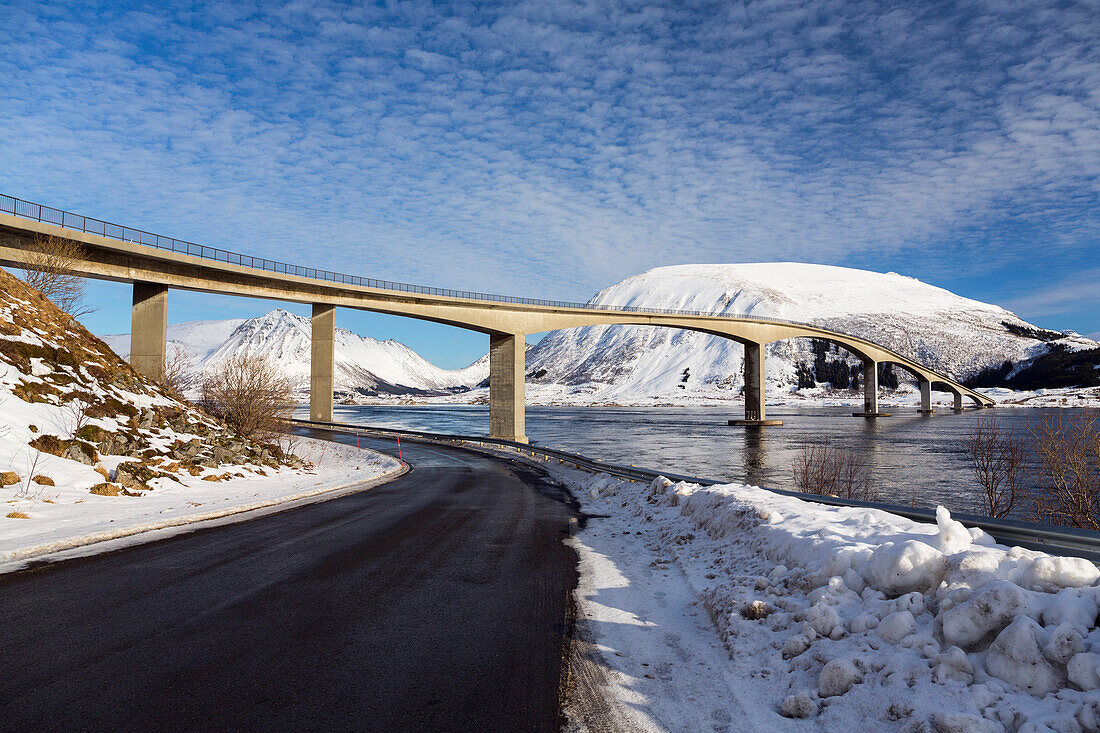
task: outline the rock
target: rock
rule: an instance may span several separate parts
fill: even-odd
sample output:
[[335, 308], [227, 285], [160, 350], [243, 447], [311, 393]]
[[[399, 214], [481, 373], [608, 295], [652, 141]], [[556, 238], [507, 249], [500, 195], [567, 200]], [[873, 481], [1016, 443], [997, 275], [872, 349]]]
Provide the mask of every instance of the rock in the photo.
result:
[[7, 471], [0, 473], [0, 486], [4, 487], [18, 484], [20, 480], [18, 475], [12, 471]]
[[130, 462], [124, 462], [119, 464], [115, 472], [114, 480], [125, 487], [145, 491], [150, 490], [147, 481], [156, 476], [156, 473], [149, 468], [138, 463]]
[[32, 477], [32, 481], [38, 485], [47, 486], [55, 486], [54, 480], [48, 476], [39, 474]]
[[212, 474], [202, 477], [202, 480], [205, 481], [218, 482], [222, 480], [220, 476]]
[[99, 456], [95, 448], [90, 444], [79, 441], [73, 441], [64, 450], [61, 455], [62, 458], [77, 461], [86, 465], [93, 466], [97, 463]]
[[232, 459], [233, 455], [230, 451], [219, 446], [215, 446], [212, 451], [214, 461], [218, 464], [228, 463]]

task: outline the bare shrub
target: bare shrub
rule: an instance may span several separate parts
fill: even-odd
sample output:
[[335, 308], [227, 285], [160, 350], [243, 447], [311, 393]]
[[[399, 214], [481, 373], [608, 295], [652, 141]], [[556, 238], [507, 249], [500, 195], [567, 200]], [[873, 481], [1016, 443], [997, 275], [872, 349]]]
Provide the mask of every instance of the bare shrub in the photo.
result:
[[1100, 412], [1093, 410], [1068, 413], [1061, 410], [1053, 410], [1029, 421], [1028, 428], [1037, 462], [1036, 475], [1037, 490], [1034, 498], [1033, 519], [1044, 523], [1096, 530], [1100, 530]]
[[874, 502], [878, 497], [877, 491], [871, 486], [870, 465], [863, 453], [834, 447], [827, 442], [804, 447], [794, 459], [793, 466], [795, 485], [799, 492], [835, 496], [839, 498]]
[[66, 416], [71, 438], [75, 438], [84, 426], [88, 424], [89, 417], [88, 413], [89, 403], [82, 398], [76, 397], [62, 404], [62, 408]]
[[37, 235], [28, 251], [29, 258], [27, 264], [22, 268], [23, 280], [72, 317], [77, 318], [95, 311], [84, 302], [85, 290], [85, 279], [73, 272], [74, 264], [83, 258], [83, 250], [80, 243], [54, 235]]
[[183, 399], [183, 394], [188, 382], [186, 374], [191, 364], [191, 360], [184, 348], [178, 344], [169, 344], [166, 354], [163, 375], [156, 383], [170, 396], [176, 399]]
[[1009, 516], [1024, 501], [1025, 451], [1023, 441], [1015, 435], [996, 417], [979, 420], [966, 444], [966, 448], [976, 480], [982, 491], [979, 499], [982, 512], [988, 516], [1000, 518]]
[[202, 406], [208, 413], [221, 420], [244, 439], [265, 441], [274, 440], [285, 431], [283, 420], [290, 416], [292, 389], [288, 379], [280, 375], [274, 364], [261, 356], [245, 354], [239, 354], [224, 361], [205, 377], [201, 385]]

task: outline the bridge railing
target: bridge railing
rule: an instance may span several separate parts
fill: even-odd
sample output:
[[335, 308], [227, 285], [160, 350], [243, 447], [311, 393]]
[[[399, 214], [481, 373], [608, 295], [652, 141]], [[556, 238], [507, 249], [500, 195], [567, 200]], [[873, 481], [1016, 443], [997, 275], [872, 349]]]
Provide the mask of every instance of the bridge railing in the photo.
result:
[[593, 310], [717, 317], [754, 320], [815, 327], [815, 324], [749, 314], [726, 314], [710, 311], [655, 308], [550, 300], [441, 288], [370, 278], [292, 264], [186, 241], [120, 225], [0, 194], [0, 211], [31, 220], [54, 224], [62, 227], [121, 241], [189, 255], [218, 262], [253, 268], [275, 273], [292, 275], [338, 283], [409, 293], [495, 302]]
[[[817, 324], [773, 317], [739, 313], [731, 314], [697, 310], [669, 309], [549, 300], [432, 287], [364, 277], [292, 264], [195, 243], [104, 221], [6, 195], [0, 193], [0, 211], [27, 219], [51, 224], [120, 241], [193, 256], [204, 259], [277, 273], [363, 287], [409, 293], [492, 302], [564, 308], [648, 314], [711, 317], [785, 324], [815, 328], [823, 328]], [[862, 337], [850, 337], [888, 351], [894, 350]]]

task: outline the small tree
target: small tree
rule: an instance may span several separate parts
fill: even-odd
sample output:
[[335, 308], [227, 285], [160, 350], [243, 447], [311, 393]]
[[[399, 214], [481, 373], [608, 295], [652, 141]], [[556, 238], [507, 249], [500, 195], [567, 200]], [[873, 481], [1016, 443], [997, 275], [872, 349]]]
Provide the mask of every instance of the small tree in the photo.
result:
[[1100, 531], [1100, 414], [1095, 410], [1073, 411], [1052, 410], [1029, 422], [1028, 427], [1037, 461], [1036, 482], [1038, 486], [1034, 501], [1033, 518], [1041, 522]]
[[83, 258], [83, 250], [79, 243], [54, 235], [36, 235], [28, 253], [28, 261], [22, 269], [23, 279], [27, 284], [36, 289], [61, 309], [74, 318], [89, 314], [95, 310], [84, 302], [85, 290], [85, 279], [73, 272], [74, 264]]
[[1007, 428], [995, 417], [979, 420], [966, 444], [967, 451], [976, 480], [982, 490], [980, 497], [981, 512], [991, 517], [1008, 517], [1023, 500], [1023, 488], [1025, 453], [1022, 441]]
[[290, 381], [280, 374], [274, 364], [261, 356], [241, 353], [228, 359], [220, 364], [204, 378], [201, 384], [202, 407], [209, 413], [224, 422], [243, 438], [250, 440], [274, 440], [284, 429], [282, 421], [290, 415], [292, 392]]
[[799, 492], [827, 495], [850, 500], [873, 501], [878, 499], [877, 491], [871, 486], [870, 466], [864, 453], [838, 448], [825, 442], [804, 447], [794, 459], [793, 466], [795, 485]]

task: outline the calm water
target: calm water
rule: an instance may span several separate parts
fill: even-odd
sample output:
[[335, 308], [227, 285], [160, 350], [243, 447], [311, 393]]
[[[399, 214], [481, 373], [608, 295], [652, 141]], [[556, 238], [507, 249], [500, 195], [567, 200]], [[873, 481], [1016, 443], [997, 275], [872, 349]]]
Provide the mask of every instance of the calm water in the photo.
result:
[[[893, 417], [870, 420], [850, 416], [853, 408], [769, 408], [768, 416], [784, 420], [783, 426], [751, 430], [726, 426], [728, 417], [742, 417], [739, 407], [528, 407], [527, 432], [532, 443], [580, 453], [590, 457], [647, 468], [786, 489], [793, 488], [791, 465], [800, 447], [827, 438], [833, 445], [866, 452], [871, 463], [873, 480], [884, 502], [927, 506], [939, 503], [957, 511], [973, 511], [976, 488], [963, 446], [976, 422], [994, 415], [1016, 429], [1023, 429], [1026, 420], [1038, 417], [1039, 409], [1003, 409], [966, 411], [958, 415], [946, 409], [929, 416], [917, 415], [914, 408], [895, 408]], [[467, 435], [486, 435], [488, 428], [488, 406], [435, 405], [431, 406], [335, 406], [335, 420], [363, 424]]]

